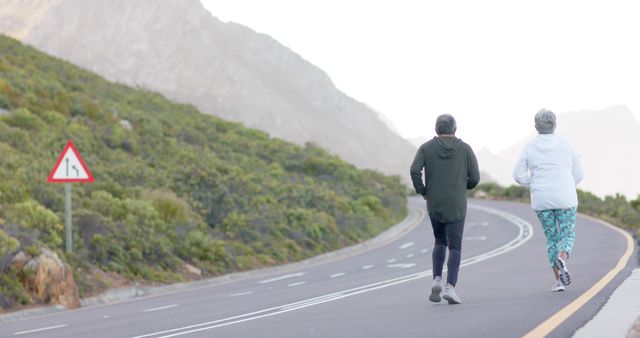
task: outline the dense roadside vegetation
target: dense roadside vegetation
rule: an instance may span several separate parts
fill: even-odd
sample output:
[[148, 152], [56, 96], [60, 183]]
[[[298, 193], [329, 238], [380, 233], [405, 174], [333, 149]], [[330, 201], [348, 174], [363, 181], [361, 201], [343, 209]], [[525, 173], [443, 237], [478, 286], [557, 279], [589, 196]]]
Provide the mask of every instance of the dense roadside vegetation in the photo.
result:
[[[578, 190], [578, 195], [579, 203], [578, 212], [592, 216], [609, 222], [617, 226], [631, 231], [637, 239], [640, 239], [640, 195], [634, 200], [628, 200], [625, 196], [618, 194], [601, 198], [589, 192]], [[524, 202], [530, 203], [529, 189], [514, 185], [505, 188], [495, 183], [481, 183], [473, 190], [469, 192], [469, 196], [478, 196], [480, 191], [485, 193], [489, 198]]]
[[[35, 256], [44, 247], [54, 250], [71, 266], [82, 297], [110, 287], [114, 277], [145, 282], [173, 282], [188, 278], [186, 263], [201, 269], [203, 277], [297, 260], [358, 242], [374, 235], [401, 219], [406, 213], [405, 199], [406, 189], [397, 177], [388, 177], [369, 170], [359, 170], [313, 145], [299, 146], [271, 138], [267, 134], [202, 114], [190, 105], [172, 103], [158, 94], [108, 82], [98, 76], [0, 35], [0, 307], [13, 309], [35, 300], [21, 284], [10, 260], [19, 250]], [[63, 254], [63, 185], [46, 184], [46, 178], [68, 138], [73, 140], [96, 179], [93, 184], [73, 184], [74, 254]]]

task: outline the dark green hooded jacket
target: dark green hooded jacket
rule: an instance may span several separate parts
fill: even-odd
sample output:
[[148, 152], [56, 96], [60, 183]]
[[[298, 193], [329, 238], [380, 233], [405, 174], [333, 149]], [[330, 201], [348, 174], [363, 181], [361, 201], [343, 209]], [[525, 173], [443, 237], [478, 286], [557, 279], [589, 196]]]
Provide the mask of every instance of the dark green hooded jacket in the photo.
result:
[[[424, 196], [427, 201], [427, 207], [430, 217], [436, 221], [443, 223], [455, 222], [461, 220], [466, 216], [467, 202], [466, 193], [467, 189], [473, 189], [479, 182], [479, 170], [476, 157], [470, 146], [456, 137], [434, 137], [433, 139], [423, 144], [418, 150], [410, 169], [411, 178], [415, 189], [417, 193]], [[423, 184], [422, 175], [423, 168], [425, 173], [425, 181]]]

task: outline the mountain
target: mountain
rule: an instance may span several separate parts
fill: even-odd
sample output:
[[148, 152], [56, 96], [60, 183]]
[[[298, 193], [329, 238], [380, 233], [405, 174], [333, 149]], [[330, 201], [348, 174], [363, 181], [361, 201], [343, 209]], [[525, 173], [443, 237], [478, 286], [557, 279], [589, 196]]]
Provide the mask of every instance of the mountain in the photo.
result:
[[[626, 106], [614, 106], [601, 110], [586, 110], [570, 112], [556, 115], [558, 119], [556, 133], [565, 137], [574, 147], [580, 156], [585, 175], [584, 181], [580, 184], [579, 188], [590, 191], [601, 196], [621, 193], [630, 198], [635, 198], [640, 192], [640, 181], [636, 176], [635, 171], [640, 165], [640, 159], [637, 155], [637, 148], [640, 144], [640, 124]], [[514, 183], [511, 177], [511, 173], [524, 146], [534, 138], [537, 133], [533, 132], [516, 144], [495, 155], [487, 151], [478, 153], [480, 167], [496, 179], [499, 183], [509, 185]]]
[[[69, 264], [73, 273], [59, 280], [74, 278], [83, 297], [99, 291], [114, 281], [169, 282], [215, 275], [297, 260], [352, 244], [373, 236], [401, 219], [406, 213], [406, 188], [399, 179], [368, 170], [361, 170], [314, 145], [300, 146], [270, 137], [266, 133], [202, 113], [191, 105], [175, 103], [158, 94], [107, 81], [101, 77], [0, 34], [0, 210], [0, 310], [34, 302], [43, 303], [55, 299], [35, 292], [24, 281], [35, 276], [32, 264], [20, 265], [50, 251]], [[46, 183], [46, 178], [68, 139], [72, 139], [95, 179], [93, 184], [73, 184], [73, 254], [61, 254], [64, 247], [64, 200], [61, 185]], [[44, 285], [38, 290], [55, 290], [58, 286]]]
[[111, 80], [159, 92], [174, 100], [193, 104], [204, 112], [266, 131], [273, 136], [300, 144], [313, 142], [359, 167], [378, 170], [388, 174], [396, 174], [408, 181], [408, 170], [415, 148], [387, 127], [374, 111], [336, 88], [327, 74], [272, 38], [235, 23], [225, 23], [212, 16], [197, 0], [30, 0], [0, 0], [0, 30], [37, 48], [100, 74]]
[[418, 148], [423, 144], [429, 140], [425, 137], [421, 136], [416, 136], [418, 137], [414, 137], [407, 139], [409, 143], [413, 145], [416, 148]]
[[487, 148], [482, 148], [476, 154], [476, 155], [481, 173], [484, 173], [487, 180], [494, 181], [507, 186], [512, 184], [511, 179], [512, 166], [510, 162], [492, 153]]

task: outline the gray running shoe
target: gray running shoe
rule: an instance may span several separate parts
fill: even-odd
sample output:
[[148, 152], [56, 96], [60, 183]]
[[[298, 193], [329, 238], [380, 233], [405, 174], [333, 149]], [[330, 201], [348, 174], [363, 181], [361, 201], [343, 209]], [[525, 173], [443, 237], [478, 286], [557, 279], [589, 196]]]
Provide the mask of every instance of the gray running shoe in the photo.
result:
[[447, 284], [444, 289], [444, 291], [441, 297], [448, 301], [449, 304], [459, 304], [462, 302], [461, 301], [457, 294], [456, 294], [454, 286]]
[[559, 270], [559, 274], [560, 280], [564, 286], [571, 284], [571, 278], [565, 262], [562, 258], [558, 257], [554, 262], [554, 266]]
[[551, 289], [552, 292], [558, 292], [565, 291], [565, 287], [563, 283], [559, 280], [556, 280], [556, 281], [552, 288]]
[[440, 276], [438, 276], [434, 278], [431, 290], [431, 294], [428, 299], [432, 302], [436, 302], [436, 303], [441, 301], [441, 297], [440, 294], [442, 290], [442, 280]]

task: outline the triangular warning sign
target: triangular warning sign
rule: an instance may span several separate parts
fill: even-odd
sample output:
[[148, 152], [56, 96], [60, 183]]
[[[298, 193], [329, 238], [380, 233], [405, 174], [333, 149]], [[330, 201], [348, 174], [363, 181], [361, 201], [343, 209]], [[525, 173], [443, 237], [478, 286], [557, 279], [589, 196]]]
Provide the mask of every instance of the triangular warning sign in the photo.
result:
[[71, 140], [69, 140], [48, 177], [48, 182], [54, 183], [87, 182], [94, 182], [94, 178], [88, 169], [79, 153]]

